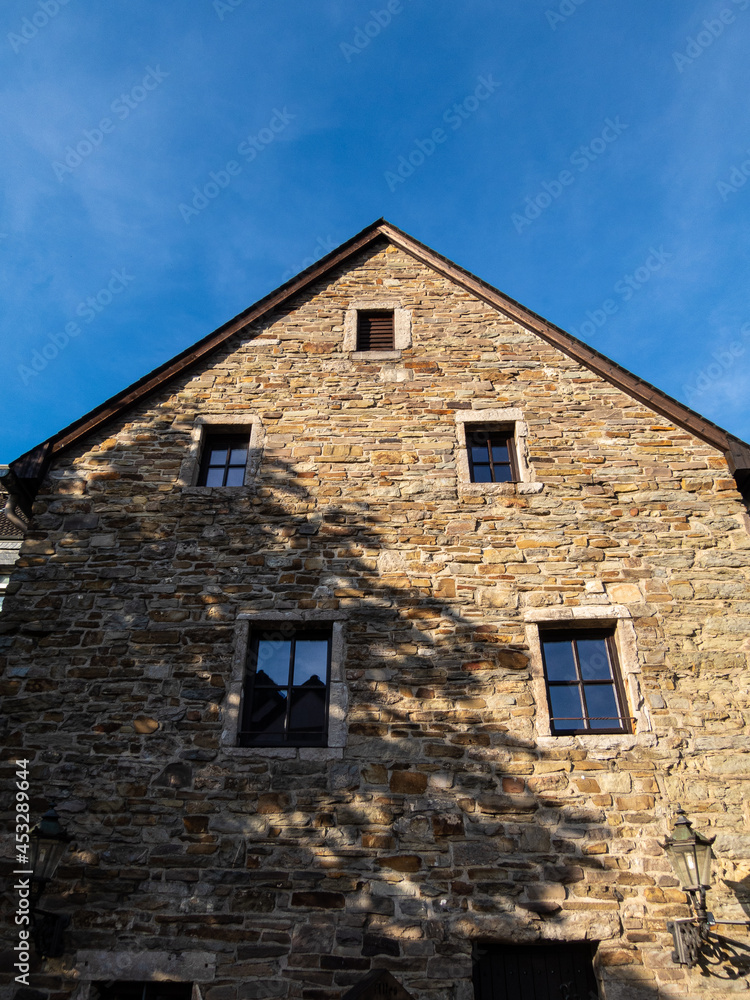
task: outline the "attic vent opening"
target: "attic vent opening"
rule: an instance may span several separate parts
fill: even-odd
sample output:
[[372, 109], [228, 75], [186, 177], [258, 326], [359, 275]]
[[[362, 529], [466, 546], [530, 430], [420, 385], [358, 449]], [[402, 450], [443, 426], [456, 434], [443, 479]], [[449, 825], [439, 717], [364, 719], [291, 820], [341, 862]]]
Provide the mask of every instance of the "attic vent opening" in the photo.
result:
[[394, 310], [368, 310], [359, 312], [357, 316], [357, 351], [384, 350], [394, 350]]

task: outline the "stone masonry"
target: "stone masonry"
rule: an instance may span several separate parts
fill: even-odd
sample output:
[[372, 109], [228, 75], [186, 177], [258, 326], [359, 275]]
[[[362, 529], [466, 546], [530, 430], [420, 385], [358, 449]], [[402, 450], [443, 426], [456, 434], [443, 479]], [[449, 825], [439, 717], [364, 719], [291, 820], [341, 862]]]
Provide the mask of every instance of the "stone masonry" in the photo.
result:
[[[679, 802], [700, 831], [717, 838], [709, 907], [719, 919], [738, 921], [725, 935], [750, 947], [750, 802], [748, 798], [750, 697], [750, 522], [725, 456], [394, 245], [380, 242], [318, 279], [291, 302], [55, 459], [44, 480], [0, 621], [6, 754], [1, 777], [11, 803], [15, 758], [28, 757], [35, 819], [52, 799], [75, 841], [44, 903], [71, 915], [64, 958], [35, 961], [30, 990], [13, 982], [10, 934], [2, 968], [7, 998], [86, 998], [87, 982], [127, 968], [121, 979], [182, 978], [197, 982], [202, 1000], [336, 1000], [372, 969], [388, 969], [416, 1000], [471, 1000], [472, 951], [477, 943], [597, 942], [595, 965], [605, 1000], [707, 999], [748, 992], [746, 950], [723, 944], [706, 968], [673, 965], [666, 921], [689, 912], [661, 845]], [[347, 704], [339, 747], [280, 750], [244, 749], [222, 743], [239, 628], [246, 622], [286, 619], [341, 622]], [[544, 691], [532, 663], [537, 624], [577, 619], [622, 622], [632, 661], [624, 670], [633, 735], [551, 736], [540, 720]], [[523, 413], [527, 481], [482, 488], [460, 481], [459, 414], [506, 409]], [[254, 422], [258, 462], [249, 486], [210, 489], [185, 482], [185, 463], [198, 417]], [[354, 354], [344, 340], [350, 303], [389, 301], [410, 319], [409, 345], [384, 357]]]

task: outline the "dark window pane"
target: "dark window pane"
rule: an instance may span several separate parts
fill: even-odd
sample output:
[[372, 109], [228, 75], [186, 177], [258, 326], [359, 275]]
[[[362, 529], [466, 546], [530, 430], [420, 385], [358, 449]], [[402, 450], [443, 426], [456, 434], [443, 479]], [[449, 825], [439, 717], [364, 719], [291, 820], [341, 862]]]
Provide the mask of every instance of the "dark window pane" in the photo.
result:
[[239, 741], [242, 746], [325, 746], [330, 645], [328, 630], [322, 631], [320, 627], [294, 631], [290, 639], [275, 638], [276, 630], [269, 626], [253, 640], [246, 684], [245, 703]]
[[325, 719], [325, 687], [317, 685], [293, 690], [290, 717], [290, 730], [304, 730], [316, 732], [322, 732]]
[[551, 681], [573, 681], [577, 679], [571, 641], [544, 641], [544, 655], [547, 679]]
[[[291, 649], [291, 640], [272, 640], [260, 640], [258, 644], [256, 674], [256, 684], [271, 682], [278, 685], [285, 686], [289, 684], [289, 665]], [[260, 675], [261, 671], [267, 680], [261, 681]]]
[[475, 464], [473, 468], [473, 481], [479, 483], [492, 482], [492, 473], [489, 465], [477, 465]]
[[228, 468], [227, 473], [226, 481], [225, 485], [234, 487], [244, 485], [245, 470], [244, 466], [240, 468]]
[[586, 684], [584, 690], [590, 724], [592, 729], [612, 728], [619, 725], [617, 704], [613, 686], [609, 684]]
[[512, 471], [509, 465], [495, 465], [495, 482], [512, 482]]
[[294, 686], [300, 686], [314, 678], [321, 684], [325, 685], [327, 674], [328, 645], [327, 640], [297, 640], [296, 647], [293, 682]]
[[250, 714], [250, 728], [254, 730], [261, 729], [265, 732], [278, 732], [283, 731], [285, 723], [287, 700], [286, 690], [277, 688], [259, 688], [255, 687]]
[[247, 434], [222, 434], [209, 434], [204, 443], [203, 456], [197, 485], [218, 486], [244, 486], [244, 473], [247, 463], [249, 439]]
[[550, 686], [551, 713], [553, 727], [557, 729], [580, 729], [584, 727], [584, 722], [581, 716], [581, 707], [578, 684], [568, 686]]
[[582, 678], [586, 680], [607, 680], [611, 678], [611, 672], [605, 639], [586, 639], [577, 641], [578, 654]]
[[508, 450], [506, 445], [493, 444], [492, 449], [492, 458], [494, 463], [509, 463]]
[[482, 446], [473, 446], [471, 449], [472, 462], [488, 462], [488, 449], [486, 444]]
[[224, 467], [216, 469], [210, 468], [207, 473], [205, 486], [223, 486]]
[[192, 984], [188, 982], [153, 982], [113, 981], [115, 982], [94, 983], [91, 995], [96, 1000], [190, 1000], [192, 993]]

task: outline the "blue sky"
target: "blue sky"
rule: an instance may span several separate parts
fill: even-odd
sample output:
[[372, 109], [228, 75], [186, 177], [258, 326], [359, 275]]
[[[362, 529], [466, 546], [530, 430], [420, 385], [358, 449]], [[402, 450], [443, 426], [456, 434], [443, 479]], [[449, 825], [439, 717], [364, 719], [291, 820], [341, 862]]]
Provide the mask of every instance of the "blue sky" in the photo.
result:
[[4, 0], [0, 14], [0, 171], [0, 332], [2, 359], [0, 462], [7, 462], [200, 338], [380, 215], [741, 437], [750, 437], [750, 0], [711, 0], [683, 6], [643, 0], [465, 0], [291, 0], [271, 5], [252, 0]]

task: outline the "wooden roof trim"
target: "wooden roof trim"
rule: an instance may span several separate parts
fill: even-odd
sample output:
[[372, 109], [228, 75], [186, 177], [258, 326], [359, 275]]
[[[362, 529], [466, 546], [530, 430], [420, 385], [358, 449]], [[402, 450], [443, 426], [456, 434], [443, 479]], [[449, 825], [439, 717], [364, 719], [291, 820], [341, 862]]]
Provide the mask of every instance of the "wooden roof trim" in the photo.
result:
[[407, 235], [388, 223], [383, 223], [380, 227], [393, 243], [416, 259], [435, 270], [540, 336], [546, 341], [629, 395], [723, 451], [730, 450], [730, 439], [745, 444], [712, 422], [566, 332], [520, 304], [495, 288]]
[[62, 451], [162, 386], [208, 355], [236, 334], [278, 308], [354, 255], [381, 239], [385, 239], [412, 257], [484, 301], [627, 394], [725, 453], [733, 468], [750, 468], [750, 446], [558, 327], [386, 221], [379, 219], [317, 262], [261, 299], [231, 320], [14, 461], [11, 465], [24, 478], [41, 472], [53, 455]]
[[281, 305], [314, 282], [328, 271], [382, 237], [379, 231], [370, 226], [310, 267], [207, 336], [71, 424], [50, 438], [51, 455], [71, 446], [78, 440], [141, 399], [209, 354], [237, 333]]

